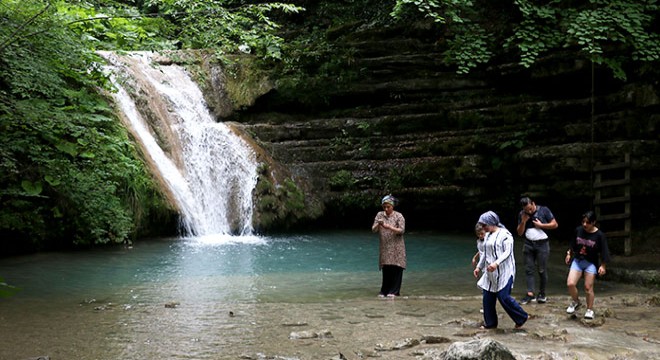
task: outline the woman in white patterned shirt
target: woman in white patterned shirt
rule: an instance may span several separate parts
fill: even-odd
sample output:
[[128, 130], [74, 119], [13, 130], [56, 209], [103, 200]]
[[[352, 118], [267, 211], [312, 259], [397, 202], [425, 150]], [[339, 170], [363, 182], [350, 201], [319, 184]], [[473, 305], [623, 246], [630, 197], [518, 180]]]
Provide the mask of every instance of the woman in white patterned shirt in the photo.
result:
[[513, 235], [500, 223], [498, 215], [491, 211], [488, 211], [480, 216], [479, 221], [486, 233], [484, 244], [484, 252], [474, 271], [474, 275], [477, 279], [481, 271], [483, 273], [477, 284], [482, 290], [483, 298], [484, 322], [484, 329], [497, 328], [498, 320], [496, 309], [497, 300], [515, 323], [515, 328], [521, 328], [528, 319], [528, 315], [510, 294], [514, 283], [516, 270], [513, 249]]

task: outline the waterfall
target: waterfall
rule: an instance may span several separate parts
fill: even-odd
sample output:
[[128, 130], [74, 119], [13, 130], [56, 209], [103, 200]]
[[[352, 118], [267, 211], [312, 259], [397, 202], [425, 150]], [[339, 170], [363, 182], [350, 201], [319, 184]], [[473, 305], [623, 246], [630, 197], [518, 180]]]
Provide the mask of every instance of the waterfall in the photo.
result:
[[103, 51], [101, 55], [107, 60], [110, 77], [118, 90], [112, 95], [134, 135], [168, 189], [179, 209], [181, 217], [181, 229], [184, 236], [207, 237], [236, 234], [249, 235], [253, 232], [252, 222], [253, 210], [252, 193], [257, 181], [257, 163], [254, 151], [225, 124], [216, 122], [210, 112], [199, 88], [183, 68], [174, 64], [162, 65], [154, 61], [155, 54], [150, 52], [135, 52], [123, 55]]

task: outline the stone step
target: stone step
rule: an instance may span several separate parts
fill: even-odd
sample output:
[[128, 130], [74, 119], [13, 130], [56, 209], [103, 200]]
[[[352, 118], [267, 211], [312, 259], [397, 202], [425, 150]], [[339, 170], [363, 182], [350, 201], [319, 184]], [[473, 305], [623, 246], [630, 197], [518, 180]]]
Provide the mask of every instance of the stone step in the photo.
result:
[[407, 38], [402, 37], [398, 38], [383, 40], [384, 39], [375, 40], [351, 41], [343, 43], [341, 47], [350, 49], [356, 58], [373, 58], [396, 54], [423, 54], [436, 53], [440, 54], [439, 48], [433, 44], [428, 43], [416, 38]]
[[[501, 114], [496, 112], [489, 113], [489, 108], [483, 109], [465, 109], [433, 113], [385, 115], [368, 118], [335, 118], [311, 119], [304, 121], [290, 122], [276, 126], [268, 123], [246, 124], [242, 125], [246, 130], [257, 134], [260, 141], [273, 143], [296, 139], [307, 141], [323, 139], [348, 138], [356, 138], [368, 136], [373, 136], [373, 129], [377, 127], [379, 136], [393, 136], [405, 134], [427, 134], [431, 132], [445, 131], [458, 128], [467, 129], [487, 128], [489, 122], [482, 120], [487, 116], [491, 117], [492, 126], [502, 127], [507, 124], [515, 124], [518, 120], [514, 118], [503, 119]], [[480, 122], [475, 122], [478, 114]]]

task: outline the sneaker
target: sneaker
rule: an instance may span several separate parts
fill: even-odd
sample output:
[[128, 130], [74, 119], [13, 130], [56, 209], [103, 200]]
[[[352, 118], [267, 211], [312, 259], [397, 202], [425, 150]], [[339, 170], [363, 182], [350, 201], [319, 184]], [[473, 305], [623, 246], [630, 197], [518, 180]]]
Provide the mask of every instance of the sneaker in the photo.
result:
[[581, 305], [582, 304], [578, 301], [572, 301], [568, 307], [567, 306], [566, 312], [569, 314], [573, 314], [577, 308], [579, 308]]
[[484, 312], [483, 308], [482, 308], [478, 311], [482, 314], [484, 313]]
[[520, 304], [525, 305], [529, 303], [529, 302], [536, 301], [536, 299], [532, 294], [531, 296], [527, 294], [520, 302]]
[[542, 292], [537, 296], [536, 301], [539, 303], [545, 303], [547, 302], [547, 298], [543, 292]]
[[585, 319], [593, 319], [594, 317], [594, 311], [591, 309], [587, 309], [584, 316]]

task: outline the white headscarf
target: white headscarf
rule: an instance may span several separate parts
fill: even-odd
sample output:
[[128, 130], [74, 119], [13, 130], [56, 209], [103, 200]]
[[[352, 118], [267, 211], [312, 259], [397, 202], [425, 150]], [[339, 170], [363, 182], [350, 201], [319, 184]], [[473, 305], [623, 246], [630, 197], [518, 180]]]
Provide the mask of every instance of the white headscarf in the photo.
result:
[[387, 203], [388, 203], [393, 206], [395, 206], [397, 202], [397, 199], [395, 198], [390, 194], [382, 198], [381, 203], [381, 205]]

